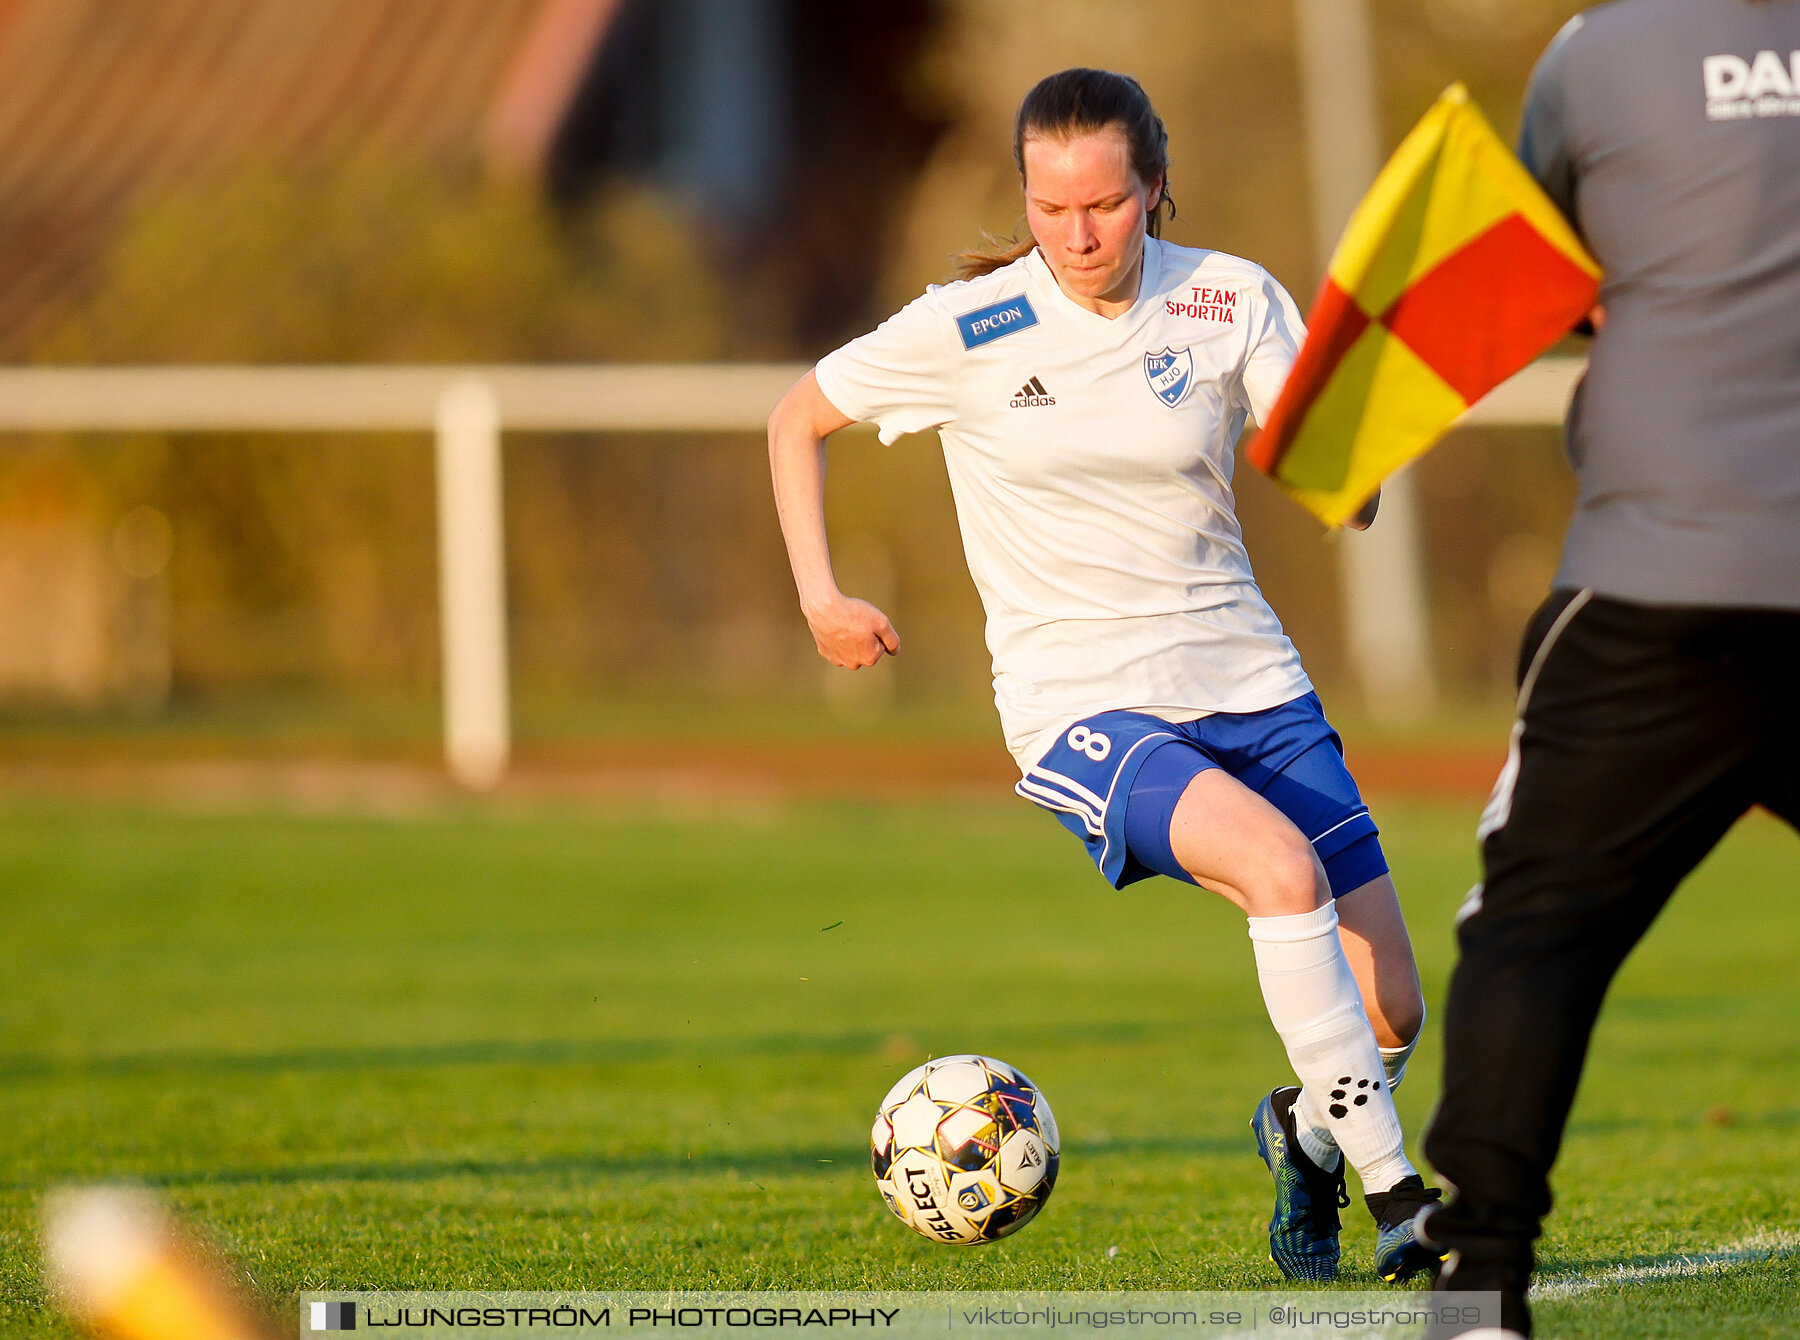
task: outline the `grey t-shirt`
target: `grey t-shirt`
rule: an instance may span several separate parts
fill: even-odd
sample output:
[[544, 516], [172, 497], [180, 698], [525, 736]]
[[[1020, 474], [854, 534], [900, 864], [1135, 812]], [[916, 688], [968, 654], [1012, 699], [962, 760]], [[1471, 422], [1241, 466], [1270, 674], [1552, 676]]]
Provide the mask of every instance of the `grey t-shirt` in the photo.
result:
[[1567, 425], [1568, 449], [1581, 486], [1557, 582], [1644, 603], [1800, 608], [1800, 0], [1615, 0], [1571, 21], [1541, 59], [1528, 92], [1520, 156], [1579, 229], [1605, 271], [1600, 300], [1607, 313]]

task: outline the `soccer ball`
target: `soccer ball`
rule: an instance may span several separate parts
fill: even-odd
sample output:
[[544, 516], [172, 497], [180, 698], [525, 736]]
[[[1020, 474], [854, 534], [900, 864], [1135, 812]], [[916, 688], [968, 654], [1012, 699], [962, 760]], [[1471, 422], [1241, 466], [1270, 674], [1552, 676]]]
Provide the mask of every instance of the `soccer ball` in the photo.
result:
[[1043, 1094], [1018, 1069], [992, 1058], [966, 1054], [935, 1059], [911, 1071], [887, 1093], [872, 1129], [872, 1163], [878, 1186], [890, 1209], [907, 1225], [931, 1240], [962, 1245], [993, 1241], [1017, 1231], [1038, 1213], [1054, 1188], [1058, 1172], [1060, 1143], [1055, 1119]]

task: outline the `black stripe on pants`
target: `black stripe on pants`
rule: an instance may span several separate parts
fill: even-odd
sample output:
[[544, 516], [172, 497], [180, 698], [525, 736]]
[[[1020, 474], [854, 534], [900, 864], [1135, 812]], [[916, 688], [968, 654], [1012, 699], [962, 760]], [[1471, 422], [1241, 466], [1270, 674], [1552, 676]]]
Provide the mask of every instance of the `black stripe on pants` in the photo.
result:
[[1520, 664], [1522, 732], [1488, 815], [1500, 824], [1483, 841], [1484, 879], [1459, 928], [1460, 955], [1445, 1006], [1445, 1090], [1423, 1147], [1432, 1164], [1457, 1190], [1428, 1226], [1429, 1236], [1462, 1254], [1453, 1287], [1523, 1292], [1542, 1218], [1553, 1204], [1547, 1177], [1557, 1155], [1599, 1007], [1616, 971], [1682, 880], [1747, 809], [1759, 802], [1800, 827], [1800, 612], [1644, 606], [1560, 590], [1537, 613], [1527, 631]]

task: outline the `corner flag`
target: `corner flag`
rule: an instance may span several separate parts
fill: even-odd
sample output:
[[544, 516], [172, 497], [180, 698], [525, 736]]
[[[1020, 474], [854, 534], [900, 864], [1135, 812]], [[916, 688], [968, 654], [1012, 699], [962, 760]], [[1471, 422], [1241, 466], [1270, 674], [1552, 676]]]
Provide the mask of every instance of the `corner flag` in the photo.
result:
[[1448, 89], [1397, 149], [1348, 223], [1308, 318], [1308, 334], [1279, 401], [1246, 452], [1253, 463], [1328, 525], [1338, 525], [1355, 513], [1388, 474], [1428, 450], [1467, 408], [1565, 334], [1594, 304], [1601, 270], [1556, 206], [1502, 142], [1459, 82]]

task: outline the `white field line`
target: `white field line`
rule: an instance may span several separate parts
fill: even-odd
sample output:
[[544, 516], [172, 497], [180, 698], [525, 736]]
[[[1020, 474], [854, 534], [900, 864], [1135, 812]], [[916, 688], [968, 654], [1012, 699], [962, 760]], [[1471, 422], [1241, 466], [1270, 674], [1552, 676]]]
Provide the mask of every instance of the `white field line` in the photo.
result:
[[1555, 1300], [1584, 1294], [1613, 1286], [1718, 1273], [1733, 1267], [1800, 1254], [1800, 1231], [1781, 1230], [1758, 1233], [1708, 1252], [1673, 1256], [1657, 1264], [1617, 1267], [1590, 1272], [1578, 1272], [1547, 1277], [1534, 1284], [1530, 1292], [1534, 1300]]

